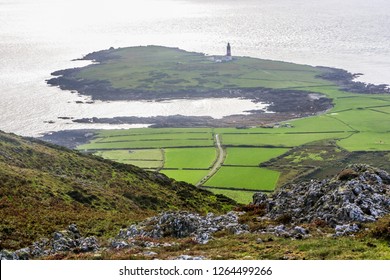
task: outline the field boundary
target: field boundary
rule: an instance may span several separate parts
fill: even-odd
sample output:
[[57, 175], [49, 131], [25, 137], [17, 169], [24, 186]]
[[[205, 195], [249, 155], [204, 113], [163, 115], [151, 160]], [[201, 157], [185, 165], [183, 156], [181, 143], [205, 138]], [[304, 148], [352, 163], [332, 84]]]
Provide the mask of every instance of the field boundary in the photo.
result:
[[238, 191], [255, 192], [264, 192], [271, 193], [275, 191], [273, 190], [268, 190], [256, 189], [238, 188], [221, 187], [211, 186], [201, 186], [201, 188], [208, 189], [217, 189], [221, 190]]
[[221, 142], [219, 136], [219, 134], [215, 134], [215, 143], [218, 152], [217, 159], [214, 163], [210, 170], [210, 172], [197, 183], [196, 186], [199, 187], [201, 186], [209, 180], [219, 169], [222, 166], [224, 161], [225, 161], [226, 156], [226, 152], [225, 151], [222, 147]]

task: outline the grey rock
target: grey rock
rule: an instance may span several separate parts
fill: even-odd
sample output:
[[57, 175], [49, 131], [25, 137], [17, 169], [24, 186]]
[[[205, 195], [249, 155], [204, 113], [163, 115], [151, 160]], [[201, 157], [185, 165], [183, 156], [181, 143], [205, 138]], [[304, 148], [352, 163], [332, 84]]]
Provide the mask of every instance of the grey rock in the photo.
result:
[[[316, 219], [324, 221], [331, 226], [354, 222], [371, 222], [385, 215], [390, 214], [390, 175], [386, 172], [367, 165], [357, 164], [347, 166], [346, 170], [354, 174], [354, 176], [340, 178], [336, 176], [330, 180], [312, 181], [289, 185], [283, 187], [267, 198], [261, 194], [254, 196], [254, 204], [260, 202], [267, 205], [265, 217], [271, 219], [276, 219], [290, 216], [290, 220], [296, 224], [311, 222]], [[287, 235], [280, 229], [276, 229], [275, 233], [282, 235]]]
[[99, 250], [100, 248], [97, 238], [95, 236], [91, 236], [93, 237], [81, 238], [79, 242], [79, 247], [82, 253], [83, 252], [95, 252]]
[[14, 252], [2, 251], [0, 254], [1, 258], [7, 259], [24, 260], [31, 259], [40, 257], [47, 256], [59, 253], [64, 253], [73, 251], [76, 252], [97, 252], [100, 248], [97, 238], [93, 236], [89, 237], [82, 237], [78, 230], [76, 225], [72, 224], [65, 230], [53, 233], [52, 238], [48, 239], [45, 238], [35, 242], [30, 246], [26, 248], [21, 249]]
[[0, 251], [0, 260], [13, 260], [15, 259], [14, 256], [13, 252], [7, 250], [4, 250]]
[[238, 220], [240, 213], [234, 212], [230, 212], [224, 215], [218, 216], [211, 213], [205, 216], [194, 213], [183, 211], [179, 211], [177, 212], [164, 212], [157, 216], [150, 218], [143, 222], [137, 225], [131, 225], [126, 229], [122, 229], [116, 237], [114, 243], [115, 247], [120, 240], [128, 240], [129, 238], [148, 237], [155, 239], [166, 237], [185, 238], [191, 237], [196, 243], [205, 244], [212, 238], [213, 233], [223, 230], [227, 230], [234, 234], [240, 234], [248, 232], [249, 228], [247, 225], [240, 224]]
[[261, 205], [266, 203], [267, 201], [268, 196], [265, 194], [261, 192], [256, 192], [253, 196], [253, 204], [256, 205]]
[[121, 240], [123, 241], [114, 240], [112, 242], [111, 240], [110, 246], [111, 248], [116, 249], [121, 249], [130, 247], [130, 244], [125, 241]]
[[23, 248], [14, 252], [13, 255], [15, 260], [29, 260], [31, 257], [31, 253], [30, 248]]
[[295, 226], [293, 229], [296, 234], [306, 235], [308, 234], [308, 230], [304, 229], [304, 228], [299, 226]]
[[143, 252], [143, 255], [146, 256], [154, 256], [159, 255], [155, 252], [151, 251], [146, 251], [148, 252]]
[[359, 231], [359, 226], [356, 224], [351, 224], [353, 225], [347, 224], [343, 224], [345, 225], [337, 225], [335, 228], [335, 235], [333, 236], [341, 236], [350, 235], [355, 233]]
[[186, 255], [182, 255], [178, 257], [173, 260], [204, 260], [207, 259], [203, 256], [194, 256]]

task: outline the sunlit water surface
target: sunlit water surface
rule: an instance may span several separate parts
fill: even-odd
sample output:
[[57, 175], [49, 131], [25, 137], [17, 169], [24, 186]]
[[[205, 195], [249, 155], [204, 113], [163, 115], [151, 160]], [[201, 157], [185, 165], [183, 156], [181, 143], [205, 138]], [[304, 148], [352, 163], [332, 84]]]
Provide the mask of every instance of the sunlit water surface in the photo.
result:
[[223, 54], [228, 40], [232, 45], [234, 55], [247, 56], [342, 68], [354, 72], [364, 73], [360, 80], [375, 83], [390, 83], [390, 2], [383, 0], [336, 0], [244, 0], [240, 1], [220, 0], [211, 1], [205, 0], [94, 0], [0, 0], [0, 129], [24, 135], [35, 136], [46, 131], [81, 128], [108, 128], [117, 126], [78, 124], [57, 117], [101, 117], [167, 115], [177, 114], [192, 115], [210, 115], [217, 118], [259, 108], [260, 104], [254, 104], [247, 100], [179, 101], [166, 103], [140, 102], [97, 102], [93, 104], [75, 103], [86, 99], [70, 92], [47, 86], [45, 80], [50, 78], [50, 73], [56, 70], [84, 65], [88, 62], [70, 61], [93, 51], [114, 47], [146, 45], [150, 44], [177, 47], [190, 51], [202, 52], [208, 54]]

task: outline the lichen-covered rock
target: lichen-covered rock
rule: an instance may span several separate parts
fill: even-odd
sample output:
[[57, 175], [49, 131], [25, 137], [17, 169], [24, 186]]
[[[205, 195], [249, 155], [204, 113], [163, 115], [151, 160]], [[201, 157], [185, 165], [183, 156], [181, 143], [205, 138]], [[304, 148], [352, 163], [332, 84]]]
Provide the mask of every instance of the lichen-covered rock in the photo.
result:
[[71, 224], [66, 231], [65, 230], [54, 233], [52, 238], [48, 239], [44, 238], [34, 243], [30, 246], [13, 252], [7, 251], [0, 251], [0, 259], [21, 260], [26, 260], [34, 258], [43, 257], [59, 253], [74, 252], [97, 252], [100, 248], [97, 238], [93, 236], [91, 237], [82, 237], [75, 224]]
[[299, 184], [295, 184], [283, 187], [265, 200], [263, 195], [255, 195], [253, 203], [257, 205], [260, 203], [267, 206], [267, 210], [266, 217], [273, 219], [280, 219], [288, 214], [292, 222], [298, 224], [308, 222], [315, 220], [321, 220], [334, 227], [338, 225], [353, 222], [372, 222], [385, 215], [390, 213], [390, 175], [385, 171], [377, 169], [367, 165], [357, 164], [349, 166], [331, 180], [313, 181]]
[[1, 251], [0, 252], [0, 260], [13, 260], [15, 259], [14, 256], [13, 252], [12, 252], [8, 250], [3, 250]]
[[174, 259], [175, 260], [205, 260], [207, 259], [203, 256], [196, 256], [184, 255], [180, 255], [180, 256]]
[[268, 196], [265, 194], [261, 192], [258, 192], [253, 195], [253, 203], [256, 205], [261, 205], [267, 202]]
[[265, 229], [265, 230], [261, 231], [261, 233], [265, 233], [272, 234], [276, 236], [287, 238], [301, 239], [309, 237], [309, 230], [299, 226], [291, 227], [287, 227], [286, 225], [280, 224], [282, 225], [274, 226], [270, 226]]
[[347, 224], [343, 225], [337, 225], [335, 228], [335, 236], [341, 236], [350, 235], [355, 233], [359, 231], [359, 226], [356, 224]]
[[219, 231], [226, 230], [234, 234], [239, 234], [248, 232], [248, 226], [238, 223], [239, 213], [235, 212], [230, 212], [224, 215], [216, 216], [211, 213], [205, 216], [194, 213], [182, 211], [178, 212], [165, 212], [157, 216], [150, 218], [143, 222], [137, 225], [132, 225], [125, 229], [120, 231], [118, 235], [111, 243], [111, 248], [120, 248], [123, 241], [127, 243], [134, 238], [146, 237], [156, 239], [167, 237], [183, 238], [190, 237], [196, 242], [202, 244], [206, 244], [212, 237], [213, 233]]
[[[377, 218], [390, 213], [390, 187], [388, 184], [390, 176], [387, 172], [365, 165], [352, 165], [347, 168], [348, 172], [343, 172], [342, 181], [339, 175], [331, 180], [314, 181], [286, 186], [282, 188], [271, 196], [265, 201], [261, 200], [262, 205], [266, 203], [268, 211], [266, 216], [275, 219], [287, 213], [292, 216], [292, 220], [298, 223], [303, 222], [309, 222], [315, 219], [320, 219], [325, 221], [334, 226], [341, 223], [350, 222], [368, 222], [375, 221]], [[254, 204], [259, 203], [255, 199]]]

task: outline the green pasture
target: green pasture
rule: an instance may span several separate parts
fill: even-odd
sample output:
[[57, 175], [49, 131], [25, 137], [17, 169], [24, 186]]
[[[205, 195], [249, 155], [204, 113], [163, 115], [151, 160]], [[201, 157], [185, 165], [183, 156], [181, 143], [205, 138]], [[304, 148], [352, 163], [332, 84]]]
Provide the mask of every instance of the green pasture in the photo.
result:
[[378, 112], [368, 109], [359, 109], [355, 110], [352, 110], [334, 114], [333, 117], [346, 123], [353, 128], [358, 131], [365, 132], [386, 132], [390, 130], [390, 115], [384, 113]]
[[160, 171], [160, 172], [171, 178], [173, 178], [177, 181], [182, 181], [196, 185], [201, 179], [207, 175], [209, 171], [207, 170], [164, 170], [164, 169]]
[[338, 97], [332, 112], [338, 112], [348, 110], [354, 110], [364, 108], [379, 108], [385, 106], [390, 106], [390, 96], [382, 95], [368, 95], [356, 94], [352, 96], [346, 96]]
[[165, 149], [165, 161], [164, 168], [190, 168], [209, 169], [213, 164], [217, 156], [217, 152], [215, 148], [179, 148], [175, 149]]
[[159, 140], [141, 141], [143, 140], [138, 141], [120, 142], [109, 142], [101, 143], [93, 141], [91, 143], [79, 146], [78, 149], [81, 150], [100, 150], [123, 149], [140, 149], [151, 148], [188, 147], [210, 147], [214, 146], [214, 142], [212, 139], [208, 140], [198, 140], [178, 139], [173, 140]]
[[257, 167], [228, 167], [224, 166], [219, 169], [217, 173], [204, 184], [204, 186], [213, 187], [220, 187], [234, 189], [263, 190], [268, 191], [272, 191], [275, 187], [279, 176], [278, 172]]
[[149, 160], [162, 161], [163, 159], [162, 151], [158, 149], [149, 149], [145, 150], [139, 149], [141, 150], [115, 150], [101, 151], [97, 151], [95, 154], [102, 157], [107, 159], [119, 161], [134, 160]]
[[357, 133], [348, 138], [338, 141], [338, 145], [349, 151], [390, 151], [390, 133], [388, 132], [383, 133], [367, 132], [360, 132], [362, 133]]
[[104, 150], [96, 151], [94, 154], [101, 157], [122, 163], [130, 164], [146, 169], [151, 169], [155, 170], [161, 168], [163, 164], [163, 152], [159, 149], [149, 149], [145, 150]]
[[189, 140], [213, 140], [212, 133], [164, 133], [156, 134], [158, 133], [148, 134], [139, 134], [131, 135], [113, 136], [96, 139], [95, 143], [99, 143], [120, 142], [141, 141], [162, 140], [184, 140], [182, 139]]
[[390, 114], [390, 100], [389, 102], [389, 106], [384, 107], [380, 107], [372, 108], [371, 110], [384, 113], [386, 114]]
[[321, 115], [317, 116], [300, 119], [290, 122], [294, 126], [291, 128], [287, 128], [281, 127], [275, 131], [279, 132], [291, 133], [290, 132], [296, 133], [300, 132], [301, 133], [307, 133], [330, 132], [348, 132], [354, 130], [346, 124], [331, 115]]
[[301, 145], [307, 143], [320, 140], [327, 139], [341, 139], [349, 136], [352, 133], [332, 133], [334, 132], [326, 133], [293, 133], [293, 129], [290, 133], [261, 134], [242, 134], [238, 135], [234, 134], [224, 134], [221, 136], [223, 145], [230, 146], [240, 146], [269, 147], [293, 147]]
[[279, 156], [287, 152], [289, 149], [279, 148], [273, 148], [275, 149], [267, 148], [227, 148], [226, 150], [227, 154], [226, 158], [223, 164], [226, 165], [231, 165], [254, 166], [258, 166], [260, 163], [265, 162], [271, 159]]

